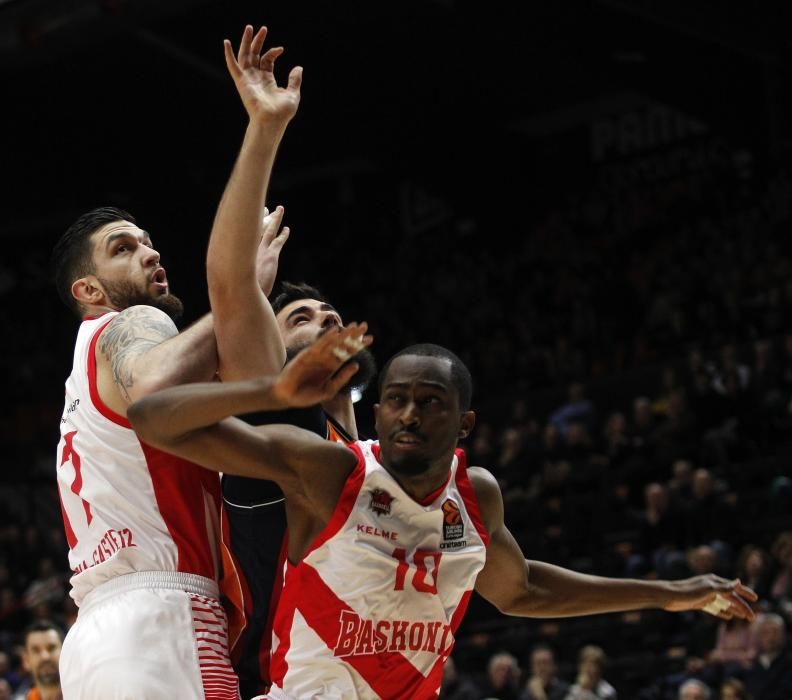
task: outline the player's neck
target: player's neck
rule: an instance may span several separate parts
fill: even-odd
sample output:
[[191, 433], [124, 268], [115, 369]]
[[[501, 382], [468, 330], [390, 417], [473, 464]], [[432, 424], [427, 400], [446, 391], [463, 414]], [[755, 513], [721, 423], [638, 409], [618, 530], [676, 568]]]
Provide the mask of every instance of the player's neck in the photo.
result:
[[62, 692], [59, 684], [57, 685], [43, 685], [37, 684], [38, 696], [39, 700], [62, 700]]
[[82, 310], [82, 318], [97, 318], [109, 313], [114, 312], [119, 310], [113, 308], [108, 305], [100, 304], [95, 305], [83, 305]]
[[357, 438], [357, 430], [353, 404], [349, 394], [340, 393], [322, 404], [323, 410], [333, 418], [352, 437]]
[[390, 467], [383, 465], [388, 472], [399, 484], [404, 491], [415, 501], [421, 503], [425, 501], [429, 496], [443, 487], [447, 483], [449, 474], [448, 464], [442, 465], [434, 465], [425, 473], [418, 475], [405, 475], [397, 471]]

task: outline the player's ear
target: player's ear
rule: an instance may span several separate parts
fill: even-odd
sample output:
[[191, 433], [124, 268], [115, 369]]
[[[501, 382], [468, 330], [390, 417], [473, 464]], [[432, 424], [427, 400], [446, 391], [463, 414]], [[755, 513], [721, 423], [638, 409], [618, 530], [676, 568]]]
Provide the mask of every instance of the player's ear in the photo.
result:
[[91, 274], [73, 281], [71, 288], [71, 292], [74, 299], [82, 306], [103, 304], [105, 298], [105, 293], [103, 288], [96, 278]]
[[461, 414], [458, 436], [459, 439], [463, 439], [468, 437], [474, 428], [476, 420], [476, 415], [474, 411], [467, 411]]

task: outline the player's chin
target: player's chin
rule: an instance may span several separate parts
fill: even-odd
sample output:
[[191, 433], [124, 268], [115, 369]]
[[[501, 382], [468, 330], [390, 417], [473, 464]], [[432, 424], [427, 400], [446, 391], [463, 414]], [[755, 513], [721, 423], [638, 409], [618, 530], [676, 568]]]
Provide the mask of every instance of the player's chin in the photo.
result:
[[394, 470], [406, 476], [414, 476], [422, 474], [428, 471], [431, 467], [431, 461], [425, 456], [419, 453], [417, 449], [412, 447], [408, 448], [394, 445], [391, 451], [391, 463]]

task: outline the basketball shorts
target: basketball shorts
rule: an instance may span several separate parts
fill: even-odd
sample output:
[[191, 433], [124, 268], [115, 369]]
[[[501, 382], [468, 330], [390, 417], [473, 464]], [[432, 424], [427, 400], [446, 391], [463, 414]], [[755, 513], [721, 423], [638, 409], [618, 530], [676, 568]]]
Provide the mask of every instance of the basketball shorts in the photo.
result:
[[80, 608], [78, 618], [67, 634], [60, 657], [60, 675], [64, 700], [239, 700], [238, 680], [229, 662], [226, 617], [218, 599], [218, 590], [215, 582], [199, 576], [174, 572], [138, 572], [118, 577], [96, 588], [87, 595]]

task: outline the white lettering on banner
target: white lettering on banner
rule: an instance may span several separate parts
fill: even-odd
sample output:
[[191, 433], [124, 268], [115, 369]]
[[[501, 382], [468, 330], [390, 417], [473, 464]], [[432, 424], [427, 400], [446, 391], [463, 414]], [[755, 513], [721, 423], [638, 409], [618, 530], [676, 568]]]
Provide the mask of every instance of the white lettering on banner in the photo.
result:
[[590, 135], [592, 159], [597, 162], [616, 157], [622, 157], [675, 143], [693, 136], [699, 136], [708, 132], [708, 127], [703, 123], [679, 111], [663, 105], [655, 104], [642, 109], [604, 117], [592, 122]]

